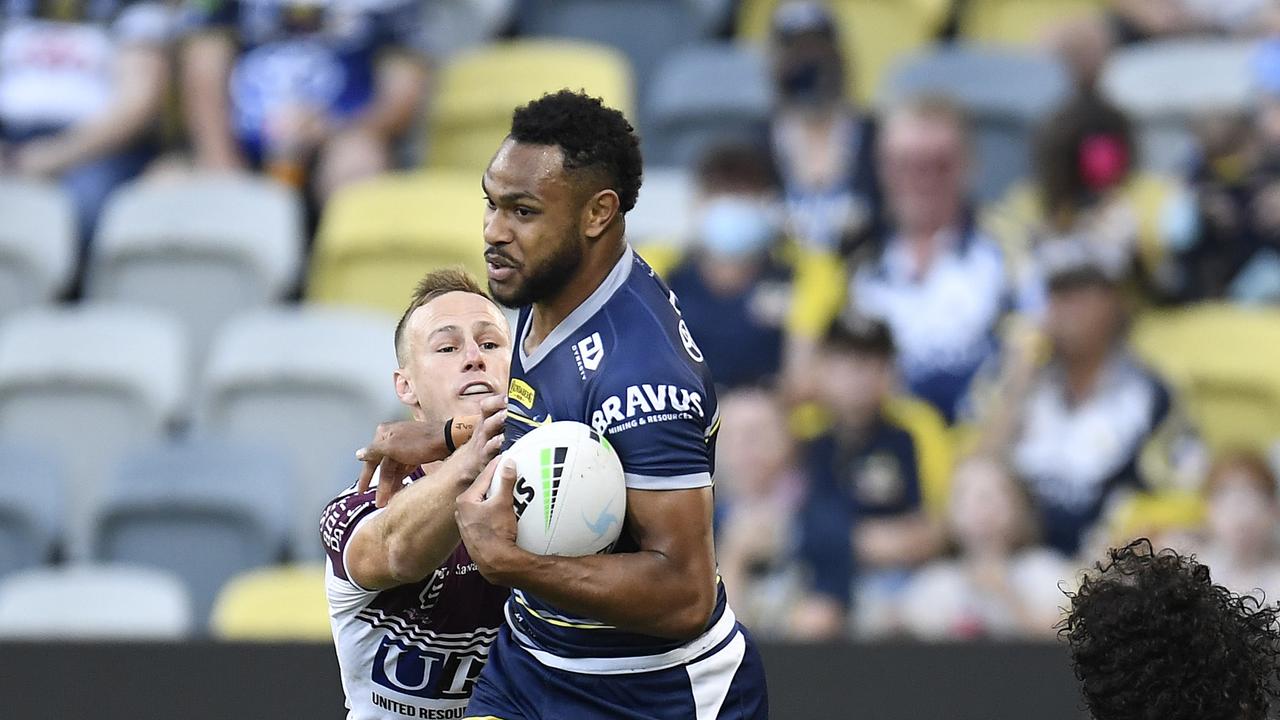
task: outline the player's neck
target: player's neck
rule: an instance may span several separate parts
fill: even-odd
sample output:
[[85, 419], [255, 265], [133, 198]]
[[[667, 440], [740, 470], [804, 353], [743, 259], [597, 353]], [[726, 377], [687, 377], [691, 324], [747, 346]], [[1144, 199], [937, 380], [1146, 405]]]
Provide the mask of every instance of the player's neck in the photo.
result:
[[[524, 340], [524, 351], [529, 355], [547, 338], [554, 329], [600, 287], [626, 251], [625, 241], [609, 244], [607, 249], [603, 246], [584, 257], [583, 262], [574, 276], [555, 296], [543, 302], [533, 303], [530, 329]], [[610, 242], [602, 239], [601, 243]]]

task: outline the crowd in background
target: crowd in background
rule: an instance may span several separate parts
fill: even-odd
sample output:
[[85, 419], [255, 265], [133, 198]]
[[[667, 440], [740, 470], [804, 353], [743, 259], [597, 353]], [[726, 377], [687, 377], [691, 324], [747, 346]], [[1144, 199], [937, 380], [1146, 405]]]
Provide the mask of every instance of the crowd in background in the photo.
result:
[[[1258, 450], [1209, 450], [1172, 383], [1145, 364], [1127, 342], [1133, 319], [1150, 309], [1201, 301], [1280, 302], [1280, 5], [1268, 0], [1112, 0], [1047, 32], [1041, 42], [1070, 69], [1072, 91], [1034, 132], [1029, 175], [991, 203], [975, 197], [976, 148], [970, 120], [945, 94], [922, 94], [877, 113], [851, 96], [835, 18], [821, 3], [787, 2], [772, 15], [768, 46], [775, 109], [760, 134], [709, 143], [686, 161], [694, 179], [693, 232], [677, 247], [639, 247], [678, 295], [685, 318], [721, 388], [722, 427], [717, 446], [717, 543], [721, 571], [738, 616], [760, 635], [812, 638], [908, 635], [931, 639], [1051, 636], [1072, 577], [1104, 548], [1140, 532], [1202, 555], [1226, 584], [1280, 598], [1276, 467]], [[416, 123], [429, 96], [435, 61], [465, 44], [508, 33], [519, 1], [336, 3], [235, 1], [5, 0], [0, 6], [0, 173], [57, 180], [74, 198], [85, 257], [91, 253], [97, 216], [110, 192], [132, 179], [205, 169], [262, 173], [305, 192], [313, 222], [335, 191], [416, 160]], [[1171, 36], [1257, 36], [1256, 102], [1248, 113], [1204, 117], [1193, 165], [1159, 177], [1141, 167], [1135, 123], [1098, 88], [1099, 70], [1115, 49]], [[705, 13], [731, 15], [729, 3], [704, 2]]]

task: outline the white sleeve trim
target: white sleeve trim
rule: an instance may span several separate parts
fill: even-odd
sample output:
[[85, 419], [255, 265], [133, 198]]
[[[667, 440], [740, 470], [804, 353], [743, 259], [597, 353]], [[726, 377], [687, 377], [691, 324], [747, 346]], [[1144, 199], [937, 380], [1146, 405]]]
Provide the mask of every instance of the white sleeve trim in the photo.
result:
[[359, 530], [366, 525], [369, 520], [384, 512], [385, 508], [379, 508], [364, 516], [357, 521], [354, 527], [349, 530], [347, 540], [342, 549], [342, 563], [346, 581], [359, 590], [368, 593], [376, 593], [380, 591], [364, 587], [357, 582], [353, 577], [347, 564], [347, 551]]
[[712, 485], [711, 475], [707, 471], [689, 474], [669, 476], [648, 475], [632, 473], [624, 473], [626, 487], [630, 489], [647, 490], [674, 490], [700, 488]]

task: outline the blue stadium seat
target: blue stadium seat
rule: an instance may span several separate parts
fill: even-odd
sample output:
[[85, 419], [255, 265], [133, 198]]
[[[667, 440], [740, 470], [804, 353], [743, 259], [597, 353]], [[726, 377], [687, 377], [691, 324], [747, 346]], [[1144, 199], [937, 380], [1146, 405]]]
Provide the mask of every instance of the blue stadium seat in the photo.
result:
[[44, 449], [59, 456], [66, 465], [69, 500], [69, 552], [81, 557], [85, 550], [82, 530], [105, 468], [112, 467], [129, 448], [161, 437], [175, 420], [188, 389], [185, 339], [176, 320], [152, 310], [111, 306], [86, 305], [67, 308], [35, 308], [12, 315], [0, 325], [0, 437]]
[[50, 301], [66, 289], [71, 279], [76, 260], [77, 247], [75, 210], [69, 197], [58, 186], [51, 183], [6, 177], [0, 179], [0, 263], [0, 316], [24, 307]]
[[359, 476], [353, 452], [371, 439], [376, 423], [405, 416], [393, 390], [392, 375], [397, 365], [393, 347], [394, 317], [344, 308], [312, 307], [264, 310], [234, 319], [215, 340], [206, 375], [197, 428], [217, 436], [265, 440], [289, 453], [297, 474], [297, 499], [293, 507], [293, 547], [299, 557], [318, 558], [322, 555], [315, 522], [325, 503]]
[[244, 570], [280, 561], [285, 547], [292, 494], [291, 467], [285, 456], [269, 446], [241, 445], [206, 438], [156, 446], [130, 455], [109, 478], [92, 516], [91, 553], [94, 560], [135, 564], [165, 569], [181, 577], [192, 596], [197, 623], [203, 627], [216, 594], [229, 578]]
[[193, 614], [189, 595], [180, 578], [159, 569], [109, 564], [77, 564], [66, 567], [28, 569], [0, 579], [0, 638], [26, 640], [178, 640], [189, 635], [193, 627]]
[[61, 539], [66, 501], [63, 470], [55, 455], [35, 447], [0, 442], [0, 576], [28, 567], [41, 565], [50, 561]]
[[771, 104], [771, 90], [765, 57], [757, 47], [727, 43], [707, 43], [678, 50], [665, 59], [658, 68], [648, 89], [646, 108], [648, 122], [642, 134], [646, 163], [670, 165], [693, 162], [708, 145], [729, 140], [764, 141]]
[[958, 45], [937, 48], [906, 58], [893, 68], [877, 101], [882, 110], [918, 95], [935, 94], [950, 97], [969, 113], [974, 129], [975, 188], [977, 199], [987, 202], [1000, 198], [1013, 183], [1029, 173], [1031, 138], [1035, 125], [1063, 101], [1071, 90], [1067, 70], [1054, 57], [1025, 50]]

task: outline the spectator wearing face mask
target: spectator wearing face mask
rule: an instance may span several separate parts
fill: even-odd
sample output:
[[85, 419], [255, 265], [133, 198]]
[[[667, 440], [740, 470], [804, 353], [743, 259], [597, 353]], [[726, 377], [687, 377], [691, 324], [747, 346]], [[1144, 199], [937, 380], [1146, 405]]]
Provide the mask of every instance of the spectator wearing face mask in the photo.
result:
[[876, 130], [873, 120], [846, 97], [846, 65], [839, 46], [835, 21], [827, 9], [818, 2], [787, 2], [780, 6], [773, 17], [772, 56], [776, 104], [770, 130], [775, 161], [782, 177], [789, 227], [798, 240], [814, 248], [837, 253], [854, 246], [879, 225], [881, 199], [874, 166]]
[[1239, 593], [1254, 593], [1272, 603], [1280, 594], [1280, 555], [1275, 530], [1280, 518], [1280, 503], [1277, 499], [1276, 478], [1264, 458], [1250, 451], [1235, 451], [1225, 454], [1216, 460], [1210, 470], [1205, 490], [1208, 506], [1207, 539], [1200, 557], [1213, 568], [1214, 580]]
[[1089, 245], [1094, 258], [1106, 264], [1108, 272], [1118, 277], [1133, 277], [1135, 290], [1152, 297], [1164, 297], [1174, 293], [1173, 254], [1195, 241], [1198, 219], [1193, 193], [1168, 179], [1136, 170], [1134, 131], [1126, 115], [1095, 92], [1085, 91], [1069, 100], [1046, 120], [1037, 133], [1034, 146], [1034, 175], [1029, 182], [1015, 185], [1003, 200], [983, 214], [983, 224], [995, 235], [1010, 262], [1025, 274], [1033, 271], [1035, 248], [1045, 242], [1065, 239]]
[[183, 51], [185, 110], [197, 166], [218, 170], [265, 170], [284, 183], [308, 188], [319, 203], [343, 185], [385, 171], [393, 165], [393, 147], [417, 118], [426, 82], [422, 2], [391, 0], [373, 3], [314, 0], [188, 0], [188, 23], [192, 29]]
[[794, 268], [787, 259], [776, 178], [766, 154], [749, 145], [724, 145], [709, 150], [696, 169], [698, 219], [690, 253], [664, 277], [680, 300], [683, 317], [720, 384], [728, 388], [772, 382], [782, 365], [783, 327], [792, 306]]
[[[801, 517], [801, 562], [809, 571], [809, 591], [794, 613], [793, 632], [806, 638], [831, 637], [846, 632], [851, 610], [855, 630], [862, 635], [879, 635], [894, 629], [893, 609], [913, 569], [934, 557], [942, 548], [942, 527], [927, 503], [931, 488], [925, 472], [936, 465], [928, 453], [937, 451], [939, 444], [926, 434], [928, 426], [910, 421], [896, 399], [895, 346], [888, 325], [872, 318], [849, 316], [834, 323], [819, 347], [815, 369], [826, 389], [820, 401], [830, 420], [825, 430], [807, 441], [802, 450], [809, 485]], [[946, 433], [938, 420], [931, 430], [940, 435]]]
[[172, 29], [171, 15], [162, 2], [117, 0], [53, 2], [48, 0], [11, 0], [0, 5], [0, 173], [56, 180], [69, 192], [76, 206], [81, 241], [89, 243], [100, 209], [113, 189], [140, 173], [153, 156], [154, 127], [167, 85], [169, 71], [165, 51]]
[[1197, 435], [1178, 410], [1168, 385], [1134, 357], [1128, 346], [1126, 305], [1119, 281], [1105, 261], [1091, 257], [1084, 247], [1064, 242], [1042, 255], [1048, 282], [1048, 304], [1044, 322], [1045, 344], [1009, 345], [978, 374], [963, 411], [981, 431], [980, 448], [1008, 459], [1014, 471], [1027, 482], [1047, 544], [1065, 555], [1074, 555], [1090, 532], [1109, 509], [1134, 491], [1194, 487], [1203, 455]]
[[931, 563], [915, 575], [905, 592], [900, 617], [906, 632], [927, 640], [970, 640], [980, 638], [1050, 638], [1055, 634], [1062, 597], [1059, 584], [1071, 576], [1065, 557], [1037, 545], [1039, 531], [1028, 492], [1001, 461], [989, 457], [973, 456], [960, 463], [953, 477], [947, 520], [949, 540], [954, 552], [950, 557]]

